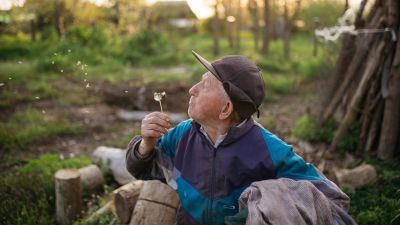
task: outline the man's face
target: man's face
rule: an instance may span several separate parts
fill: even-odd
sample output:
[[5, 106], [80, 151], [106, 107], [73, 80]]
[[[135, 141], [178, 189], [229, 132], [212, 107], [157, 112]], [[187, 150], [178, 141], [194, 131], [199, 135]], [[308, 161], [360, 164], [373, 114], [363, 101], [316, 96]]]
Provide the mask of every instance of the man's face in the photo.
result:
[[189, 102], [188, 113], [189, 117], [201, 124], [218, 120], [220, 113], [224, 103], [224, 99], [221, 93], [221, 87], [219, 87], [220, 83], [209, 71], [202, 76], [202, 80], [190, 88], [189, 93], [191, 97]]

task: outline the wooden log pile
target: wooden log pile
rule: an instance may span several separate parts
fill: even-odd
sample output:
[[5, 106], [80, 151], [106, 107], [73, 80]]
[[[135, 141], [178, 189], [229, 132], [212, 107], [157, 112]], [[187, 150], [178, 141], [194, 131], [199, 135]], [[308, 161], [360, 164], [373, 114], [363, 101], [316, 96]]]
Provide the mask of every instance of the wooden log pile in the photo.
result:
[[386, 29], [388, 32], [360, 34], [356, 36], [344, 36], [342, 48], [334, 74], [330, 97], [320, 116], [320, 125], [324, 125], [337, 111], [342, 110], [343, 115], [330, 147], [330, 151], [334, 151], [338, 143], [347, 133], [351, 124], [356, 121], [361, 125], [357, 153], [361, 154], [374, 152], [381, 159], [390, 160], [400, 147], [400, 43], [399, 39], [400, 35], [399, 29], [400, 19], [400, 2], [396, 0], [376, 0], [372, 9], [364, 20], [362, 16], [367, 0], [363, 0], [355, 22], [356, 29]]

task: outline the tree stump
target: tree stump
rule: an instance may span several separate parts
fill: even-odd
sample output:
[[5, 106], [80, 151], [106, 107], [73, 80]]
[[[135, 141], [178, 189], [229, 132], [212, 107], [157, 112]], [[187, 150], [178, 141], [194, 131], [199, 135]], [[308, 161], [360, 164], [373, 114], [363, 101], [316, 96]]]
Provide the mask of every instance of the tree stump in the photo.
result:
[[63, 169], [56, 172], [55, 177], [56, 204], [56, 218], [58, 223], [64, 225], [68, 225], [72, 224], [74, 220], [80, 215], [82, 207], [82, 201], [81, 194], [82, 196], [81, 184], [80, 182], [81, 180], [79, 171], [75, 169]]
[[174, 190], [165, 184], [164, 184], [159, 181], [146, 181], [144, 184], [133, 212], [131, 220], [129, 225], [156, 225], [160, 224], [167, 225], [173, 225], [176, 220], [176, 215], [177, 209], [179, 205], [179, 200], [178, 196]]
[[137, 180], [129, 183], [119, 188], [113, 192], [114, 196], [114, 203], [116, 211], [116, 213], [119, 219], [121, 225], [125, 224], [129, 224], [133, 210], [135, 206], [144, 183], [142, 180]]
[[91, 166], [84, 167], [79, 169], [80, 179], [81, 177], [82, 190], [84, 190], [90, 192], [97, 190], [101, 190], [103, 188], [104, 182], [104, 178], [102, 172], [98, 166], [94, 165], [89, 165]]

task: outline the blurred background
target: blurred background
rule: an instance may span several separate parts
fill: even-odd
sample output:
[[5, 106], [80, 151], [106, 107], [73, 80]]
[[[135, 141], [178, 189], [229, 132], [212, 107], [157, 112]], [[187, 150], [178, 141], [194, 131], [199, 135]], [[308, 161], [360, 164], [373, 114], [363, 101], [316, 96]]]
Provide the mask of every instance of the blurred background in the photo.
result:
[[[396, 96], [395, 89], [400, 83], [387, 81], [398, 74], [396, 69], [395, 40], [390, 36], [398, 34], [399, 9], [389, 5], [396, 1], [326, 0], [184, 0], [167, 1], [145, 0], [0, 0], [0, 171], [2, 178], [0, 182], [0, 224], [55, 224], [54, 172], [62, 168], [77, 168], [90, 164], [90, 155], [99, 145], [125, 149], [131, 138], [140, 133], [140, 121], [145, 112], [159, 110], [159, 103], [153, 100], [153, 92], [166, 91], [162, 109], [180, 118], [187, 118], [188, 89], [200, 79], [205, 70], [192, 56], [191, 49], [196, 51], [211, 62], [230, 53], [245, 55], [261, 68], [266, 86], [266, 97], [258, 122], [293, 146], [295, 151], [314, 164], [330, 178], [340, 185], [352, 199], [350, 213], [359, 224], [400, 224], [400, 165], [399, 161], [400, 135], [400, 120], [390, 120], [400, 114], [398, 99], [390, 107], [381, 91], [386, 90], [389, 96]], [[339, 174], [366, 164], [373, 166], [375, 177], [366, 183], [342, 185]], [[103, 193], [96, 196], [86, 195], [83, 218], [105, 203], [102, 196], [115, 188], [116, 184], [109, 180]], [[113, 219], [113, 214], [106, 214], [99, 223], [108, 225]], [[382, 80], [393, 86], [378, 85]], [[75, 224], [88, 224], [82, 219]], [[387, 134], [392, 134], [392, 139], [386, 140]], [[370, 86], [357, 86], [369, 82]], [[380, 21], [386, 15], [389, 19]], [[370, 80], [364, 82], [364, 76]]]

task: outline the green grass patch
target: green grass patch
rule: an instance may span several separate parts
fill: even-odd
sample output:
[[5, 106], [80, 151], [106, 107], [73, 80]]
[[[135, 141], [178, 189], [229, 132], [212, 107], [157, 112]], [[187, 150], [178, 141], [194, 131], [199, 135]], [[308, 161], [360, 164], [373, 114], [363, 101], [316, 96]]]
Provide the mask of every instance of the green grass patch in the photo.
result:
[[18, 149], [22, 149], [33, 143], [39, 142], [56, 136], [65, 135], [75, 135], [83, 132], [78, 125], [69, 123], [66, 119], [58, 119], [47, 117], [41, 112], [35, 109], [29, 108], [24, 111], [15, 113], [7, 122], [0, 122], [0, 142], [6, 150]]
[[6, 225], [39, 224], [55, 224], [54, 216], [55, 212], [55, 201], [54, 180], [53, 176], [56, 171], [63, 168], [80, 168], [91, 164], [90, 159], [86, 156], [81, 156], [64, 160], [60, 160], [57, 154], [45, 154], [40, 157], [32, 160], [20, 168], [9, 173], [0, 180], [0, 199], [2, 199], [2, 203], [0, 207], [0, 221]]
[[390, 163], [386, 163], [376, 160], [367, 159], [365, 160], [376, 167], [378, 175], [378, 180], [375, 186], [362, 188], [355, 191], [345, 190], [351, 199], [350, 213], [359, 225], [399, 225], [400, 205], [400, 161], [398, 160]]
[[[326, 124], [322, 127], [318, 128], [316, 120], [308, 115], [304, 115], [297, 120], [291, 132], [295, 137], [313, 142], [323, 142], [329, 144], [331, 143], [333, 139], [338, 126], [337, 122], [332, 119], [328, 120]], [[351, 125], [347, 133], [337, 145], [337, 149], [342, 153], [347, 152], [353, 152], [357, 149], [359, 135], [360, 131], [360, 124], [355, 122], [351, 124]]]

